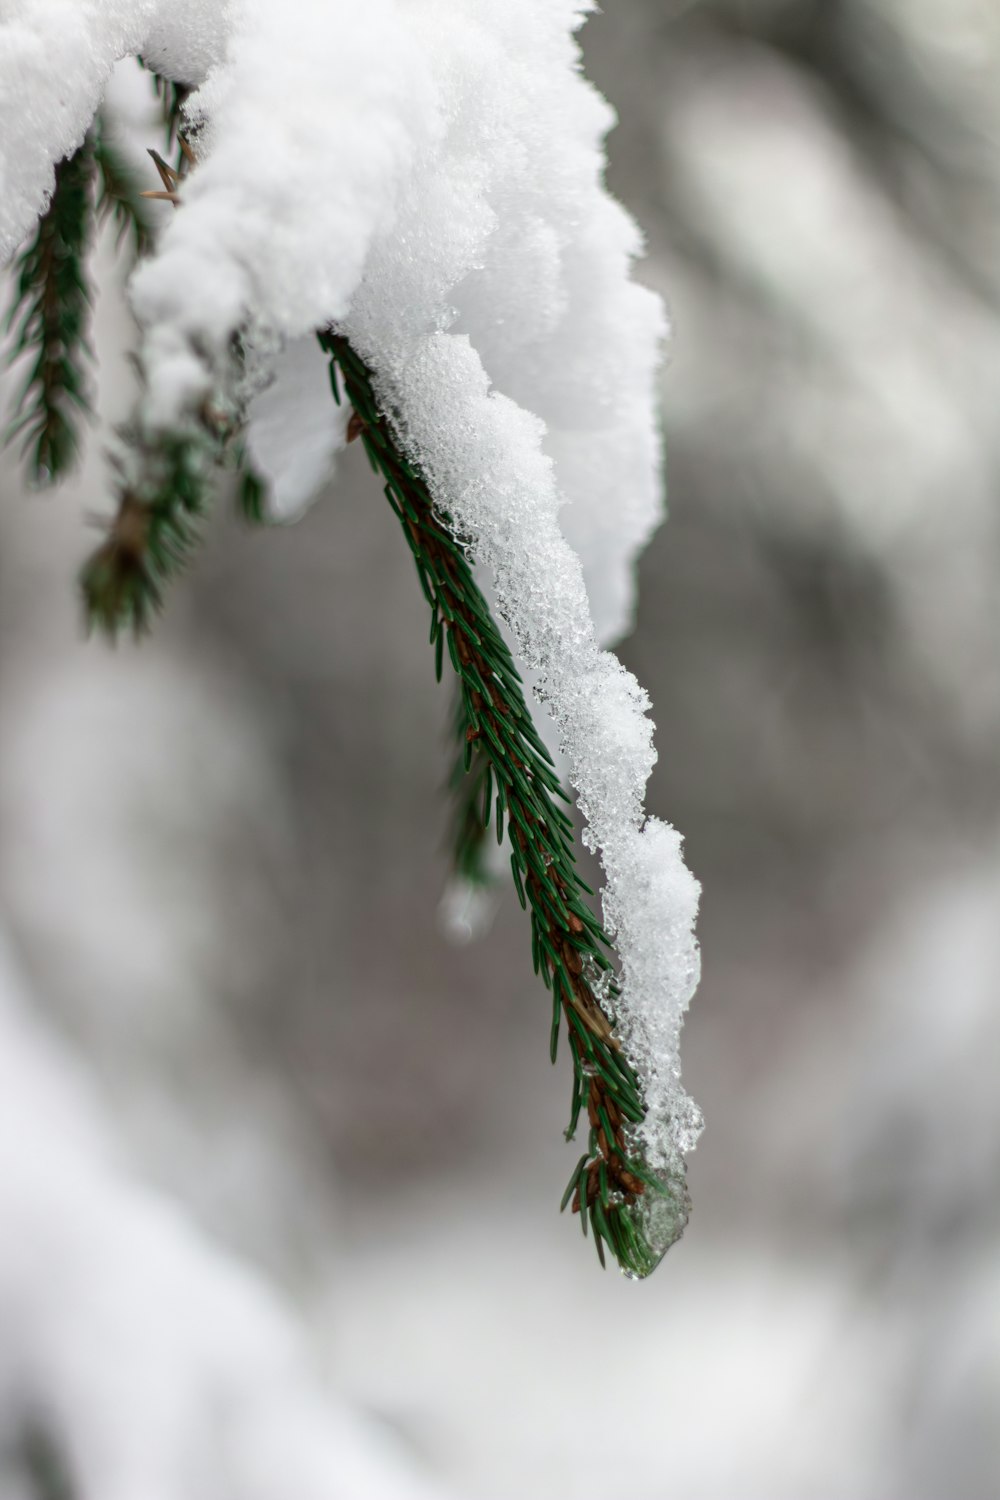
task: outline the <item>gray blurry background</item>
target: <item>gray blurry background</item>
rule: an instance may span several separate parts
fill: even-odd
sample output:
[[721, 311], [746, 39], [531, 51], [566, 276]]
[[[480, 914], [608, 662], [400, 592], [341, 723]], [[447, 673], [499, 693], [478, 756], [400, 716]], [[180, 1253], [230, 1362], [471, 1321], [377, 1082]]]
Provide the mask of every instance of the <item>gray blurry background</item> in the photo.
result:
[[[97, 436], [81, 479], [57, 494], [26, 495], [7, 453], [0, 535], [0, 914], [41, 1003], [96, 1072], [138, 1170], [183, 1200], [212, 1234], [261, 1265], [296, 1298], [334, 1383], [396, 1432], [417, 1467], [467, 1497], [988, 1497], [1000, 1492], [1000, 1092], [1000, 144], [1000, 9], [995, 0], [615, 0], [584, 31], [587, 71], [619, 110], [609, 181], [649, 236], [641, 277], [666, 295], [675, 331], [662, 385], [670, 517], [642, 560], [637, 628], [621, 654], [652, 693], [660, 754], [649, 802], [681, 829], [703, 889], [703, 982], [686, 1027], [685, 1077], [708, 1122], [689, 1174], [695, 1207], [688, 1233], [648, 1285], [624, 1284], [554, 1211], [575, 1156], [564, 1142], [569, 1074], [547, 1064], [547, 1002], [531, 973], [526, 923], [506, 893], [488, 937], [461, 949], [443, 939], [437, 906], [446, 878], [447, 691], [435, 687], [423, 603], [392, 516], [353, 449], [316, 508], [295, 528], [246, 532], [221, 504], [206, 545], [142, 650], [82, 641], [72, 579], [108, 485]], [[108, 270], [97, 315], [103, 421], [128, 407], [127, 317]]]

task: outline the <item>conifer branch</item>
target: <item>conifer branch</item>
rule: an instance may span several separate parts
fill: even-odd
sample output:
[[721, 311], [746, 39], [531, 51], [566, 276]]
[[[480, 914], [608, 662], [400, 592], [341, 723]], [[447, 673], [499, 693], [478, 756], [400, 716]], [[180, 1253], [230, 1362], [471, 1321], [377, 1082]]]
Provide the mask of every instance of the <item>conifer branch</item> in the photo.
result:
[[[473, 803], [484, 828], [495, 824], [498, 841], [509, 835], [513, 880], [522, 906], [530, 910], [534, 966], [552, 994], [551, 1057], [554, 1062], [564, 1022], [573, 1064], [571, 1116], [566, 1138], [572, 1139], [583, 1111], [589, 1126], [587, 1147], [571, 1177], [561, 1204], [579, 1214], [584, 1234], [591, 1228], [602, 1265], [606, 1244], [626, 1274], [643, 1278], [655, 1268], [665, 1247], [647, 1234], [650, 1196], [667, 1199], [670, 1222], [682, 1226], [688, 1209], [683, 1181], [661, 1181], [647, 1167], [635, 1143], [635, 1130], [645, 1114], [639, 1083], [614, 1031], [614, 1005], [618, 993], [605, 935], [584, 898], [591, 893], [575, 869], [571, 819], [557, 799], [567, 800], [525, 702], [518, 672], [473, 573], [467, 548], [438, 509], [418, 468], [404, 456], [375, 396], [371, 373], [345, 337], [325, 330], [318, 339], [329, 356], [334, 397], [340, 402], [338, 371], [353, 412], [348, 435], [359, 434], [413, 555], [420, 584], [431, 611], [430, 633], [439, 681], [446, 655], [459, 682], [462, 767], [481, 776]], [[460, 829], [461, 857], [474, 857], [474, 842]]]
[[250, 464], [243, 444], [235, 440], [241, 423], [238, 415], [224, 416], [207, 402], [182, 432], [138, 436], [135, 432], [124, 431], [125, 451], [116, 461], [122, 477], [118, 507], [104, 540], [83, 566], [80, 576], [86, 622], [113, 640], [127, 631], [137, 638], [148, 631], [155, 615], [163, 609], [166, 586], [185, 566], [198, 543], [219, 469], [235, 468], [237, 475], [237, 504], [245, 520], [263, 523], [265, 488]]
[[95, 133], [95, 157], [98, 184], [97, 211], [101, 219], [113, 218], [117, 230], [116, 241], [118, 248], [131, 236], [134, 253], [139, 256], [147, 252], [151, 246], [153, 235], [153, 221], [143, 197], [139, 179], [132, 167], [109, 138], [103, 116], [98, 115]]
[[[117, 510], [104, 541], [83, 566], [79, 577], [88, 628], [97, 628], [113, 639], [127, 630], [137, 637], [149, 630], [154, 615], [163, 608], [165, 586], [182, 569], [195, 547], [211, 493], [213, 471], [228, 461], [237, 469], [237, 501], [245, 520], [261, 523], [264, 519], [265, 488], [252, 467], [242, 441], [231, 444], [241, 425], [238, 413], [222, 414], [207, 401], [190, 421], [186, 432], [141, 435], [125, 430], [126, 454], [119, 462], [123, 481]], [[158, 95], [164, 100], [169, 140], [177, 139], [180, 147], [179, 167], [171, 167], [154, 149], [149, 152], [165, 189], [163, 193], [138, 191], [129, 171], [110, 155], [104, 193], [127, 233], [130, 227], [141, 250], [148, 239], [145, 198], [167, 197], [177, 204], [177, 190], [193, 159], [185, 141], [176, 134], [186, 88], [152, 74]], [[243, 365], [246, 351], [239, 335], [231, 341], [230, 352], [234, 365]]]
[[221, 458], [223, 439], [205, 424], [195, 433], [159, 436], [146, 442], [134, 441], [121, 465], [124, 481], [118, 507], [105, 539], [82, 568], [80, 581], [88, 627], [100, 629], [112, 639], [127, 630], [137, 637], [149, 630], [154, 614], [163, 608], [165, 584], [181, 569], [198, 541], [199, 526], [207, 507], [212, 471]]
[[92, 415], [86, 364], [94, 358], [88, 337], [91, 300], [86, 261], [93, 234], [94, 136], [90, 134], [76, 152], [56, 165], [53, 196], [34, 233], [15, 263], [16, 297], [7, 322], [7, 330], [14, 329], [11, 361], [25, 351], [34, 351], [34, 359], [16, 402], [15, 417], [5, 434], [5, 442], [23, 436], [22, 454], [28, 455], [32, 479], [39, 487], [56, 481], [72, 467], [79, 454], [79, 423]]

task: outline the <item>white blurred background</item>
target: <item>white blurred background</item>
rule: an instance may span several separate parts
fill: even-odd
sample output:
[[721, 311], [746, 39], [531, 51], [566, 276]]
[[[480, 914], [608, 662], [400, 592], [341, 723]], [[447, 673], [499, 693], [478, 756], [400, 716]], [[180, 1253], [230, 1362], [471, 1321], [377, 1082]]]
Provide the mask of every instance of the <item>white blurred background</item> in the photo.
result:
[[[220, 504], [205, 547], [141, 649], [82, 639], [73, 579], [109, 483], [96, 433], [84, 472], [59, 493], [27, 494], [10, 451], [0, 472], [0, 925], [5, 941], [6, 1155], [34, 1183], [63, 1116], [23, 1079], [22, 1055], [87, 1094], [113, 1169], [275, 1305], [313, 1383], [363, 1455], [321, 1494], [595, 1500], [753, 1500], [983, 1500], [1000, 1492], [1000, 599], [1000, 8], [991, 0], [618, 0], [584, 30], [587, 70], [619, 110], [609, 181], [649, 235], [642, 277], [667, 296], [675, 332], [662, 387], [670, 517], [641, 563], [638, 624], [622, 655], [653, 695], [660, 753], [650, 804], [685, 832], [690, 863], [703, 882], [704, 979], [686, 1028], [686, 1080], [709, 1122], [689, 1172], [695, 1210], [685, 1238], [646, 1285], [605, 1273], [555, 1206], [576, 1157], [563, 1140], [570, 1080], [547, 1063], [548, 1021], [521, 912], [508, 895], [481, 944], [449, 948], [436, 911], [446, 875], [447, 691], [435, 686], [423, 602], [393, 518], [354, 449], [318, 506], [295, 528], [249, 532]], [[65, 1283], [78, 1217], [46, 1217], [48, 1260], [1, 1190], [0, 1498], [98, 1500], [134, 1499], [268, 1494], [259, 1474], [207, 1461], [175, 1492], [158, 1458], [186, 1422], [245, 1419], [172, 1415], [127, 1463], [114, 1446], [165, 1398], [182, 1339], [142, 1321], [170, 1292], [132, 1261], [136, 1314], [110, 1339], [89, 1282]], [[106, 247], [96, 326], [104, 423], [128, 407], [127, 320]], [[211, 1295], [189, 1308], [178, 1272], [170, 1319], [197, 1321], [205, 1347], [228, 1336]], [[51, 1301], [59, 1338], [24, 1311]]]

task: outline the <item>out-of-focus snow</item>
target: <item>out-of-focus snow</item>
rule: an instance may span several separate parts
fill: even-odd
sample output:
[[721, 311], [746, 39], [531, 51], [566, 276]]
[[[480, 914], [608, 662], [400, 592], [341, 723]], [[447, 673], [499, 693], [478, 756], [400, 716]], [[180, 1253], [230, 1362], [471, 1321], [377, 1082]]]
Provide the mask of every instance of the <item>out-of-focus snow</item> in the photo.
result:
[[156, 0], [4, 0], [0, 7], [0, 265], [6, 262], [29, 231], [53, 188], [55, 163], [79, 146], [94, 116], [114, 64], [127, 53], [139, 51], [156, 7]]
[[292, 520], [303, 512], [332, 474], [336, 451], [343, 446], [349, 411], [345, 403], [336, 406], [331, 395], [328, 363], [313, 335], [307, 335], [285, 346], [273, 360], [270, 383], [254, 397], [249, 407], [246, 433], [248, 450], [255, 469], [267, 483], [269, 511], [274, 520]]
[[237, 1493], [251, 1500], [338, 1500], [429, 1500], [432, 1491], [398, 1458], [384, 1433], [339, 1402], [315, 1369], [291, 1310], [255, 1272], [207, 1242], [172, 1204], [129, 1178], [118, 1161], [84, 1076], [31, 1010], [5, 946], [0, 946], [0, 1218], [5, 1226], [0, 1253], [0, 1435], [14, 1443], [18, 1424], [41, 1424], [80, 1496], [124, 1500], [140, 1495], [166, 1500]]
[[55, 163], [79, 146], [95, 114], [115, 64], [124, 57], [148, 51], [150, 65], [188, 82], [201, 82], [221, 56], [237, 6], [226, 0], [2, 0], [0, 7], [0, 265], [7, 260], [30, 230], [53, 188]]

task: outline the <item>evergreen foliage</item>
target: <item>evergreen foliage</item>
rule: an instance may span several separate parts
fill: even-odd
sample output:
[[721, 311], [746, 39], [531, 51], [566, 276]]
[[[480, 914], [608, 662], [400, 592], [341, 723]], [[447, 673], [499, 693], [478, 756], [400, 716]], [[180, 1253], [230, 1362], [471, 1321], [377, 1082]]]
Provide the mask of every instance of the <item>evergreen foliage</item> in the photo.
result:
[[89, 337], [91, 295], [86, 262], [93, 234], [92, 186], [95, 163], [94, 135], [89, 135], [79, 149], [56, 167], [54, 191], [47, 210], [41, 216], [35, 234], [18, 257], [14, 268], [16, 293], [6, 328], [13, 331], [11, 358], [30, 352], [32, 361], [16, 402], [14, 419], [4, 436], [6, 441], [22, 437], [22, 454], [27, 457], [32, 481], [39, 487], [55, 482], [70, 470], [78, 458], [80, 423], [92, 414], [88, 365], [93, 358]]
[[80, 580], [88, 626], [98, 628], [113, 639], [126, 630], [138, 636], [149, 629], [153, 615], [163, 607], [163, 587], [187, 559], [198, 539], [198, 523], [206, 509], [210, 473], [216, 456], [208, 435], [164, 437], [154, 444], [136, 444], [130, 456], [136, 460], [136, 479], [124, 485], [107, 537], [83, 567]]
[[138, 178], [130, 165], [109, 137], [104, 117], [98, 114], [94, 134], [94, 151], [98, 177], [97, 210], [101, 219], [112, 218], [115, 224], [118, 248], [131, 237], [133, 251], [137, 256], [143, 254], [151, 247], [153, 226]]
[[118, 248], [128, 239], [136, 256], [150, 248], [153, 224], [135, 173], [110, 138], [104, 118], [100, 113], [80, 148], [56, 165], [54, 191], [35, 233], [15, 262], [16, 294], [6, 327], [12, 332], [10, 360], [29, 352], [33, 359], [16, 402], [14, 418], [5, 435], [5, 442], [21, 436], [32, 482], [39, 488], [59, 480], [71, 470], [80, 454], [80, 424], [93, 416], [88, 366], [94, 360], [89, 335], [92, 295], [87, 263], [98, 223], [109, 218], [116, 224]]
[[[184, 565], [195, 546], [210, 496], [213, 469], [228, 463], [237, 469], [237, 503], [246, 521], [264, 521], [265, 489], [250, 465], [243, 443], [229, 444], [240, 426], [235, 415], [224, 416], [206, 402], [185, 433], [146, 435], [124, 431], [125, 457], [117, 461], [123, 479], [118, 507], [105, 539], [82, 568], [80, 580], [88, 628], [97, 628], [113, 639], [123, 630], [139, 636], [150, 628], [153, 615], [163, 607], [165, 583]], [[100, 116], [97, 121], [95, 154], [100, 174], [99, 213], [114, 215], [119, 227], [119, 244], [131, 232], [137, 254], [148, 248], [152, 233], [145, 199], [164, 198], [176, 203], [178, 187], [193, 158], [189, 146], [179, 133], [186, 87], [152, 75], [163, 108], [168, 144], [178, 149], [178, 167], [172, 167], [153, 149], [149, 153], [161, 179], [163, 191], [140, 190], [131, 170], [110, 144]], [[242, 367], [246, 351], [237, 337], [230, 352], [233, 363]]]
[[[617, 988], [609, 941], [586, 900], [592, 893], [576, 871], [568, 800], [533, 721], [512, 657], [475, 577], [469, 545], [437, 507], [418, 467], [407, 458], [376, 398], [373, 375], [346, 337], [329, 328], [317, 334], [329, 361], [333, 396], [353, 406], [347, 440], [360, 438], [411, 551], [431, 616], [430, 637], [439, 681], [447, 658], [458, 685], [454, 723], [457, 756], [450, 782], [455, 801], [454, 856], [458, 875], [478, 885], [491, 880], [484, 857], [489, 837], [509, 843], [512, 878], [521, 906], [529, 911], [534, 966], [551, 994], [550, 1054], [554, 1063], [563, 1029], [573, 1065], [569, 1140], [586, 1115], [587, 1142], [562, 1198], [592, 1236], [603, 1266], [607, 1248], [630, 1277], [646, 1277], [662, 1257], [661, 1237], [649, 1231], [657, 1200], [676, 1221], [687, 1216], [683, 1177], [664, 1180], [649, 1169], [635, 1140], [646, 1111], [639, 1082], [615, 1032]], [[57, 478], [78, 452], [76, 414], [89, 412], [85, 374], [90, 296], [84, 263], [97, 215], [114, 216], [120, 242], [130, 237], [138, 254], [148, 246], [151, 230], [144, 196], [177, 199], [176, 188], [193, 157], [178, 130], [185, 90], [154, 76], [169, 140], [180, 150], [176, 169], [151, 151], [165, 191], [142, 194], [99, 119], [81, 149], [58, 166], [53, 200], [18, 264], [15, 350], [36, 349], [14, 430], [26, 430], [36, 478]], [[122, 631], [140, 635], [163, 603], [165, 586], [195, 548], [217, 467], [236, 468], [238, 507], [249, 522], [265, 520], [265, 492], [239, 436], [243, 413], [229, 402], [225, 413], [206, 401], [181, 430], [149, 434], [137, 428], [122, 433], [119, 503], [107, 535], [80, 574], [87, 622], [115, 639]], [[229, 351], [235, 366], [242, 367], [245, 352], [237, 335]]]

